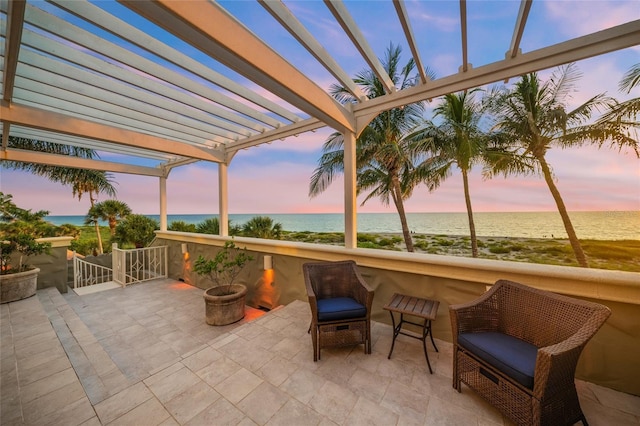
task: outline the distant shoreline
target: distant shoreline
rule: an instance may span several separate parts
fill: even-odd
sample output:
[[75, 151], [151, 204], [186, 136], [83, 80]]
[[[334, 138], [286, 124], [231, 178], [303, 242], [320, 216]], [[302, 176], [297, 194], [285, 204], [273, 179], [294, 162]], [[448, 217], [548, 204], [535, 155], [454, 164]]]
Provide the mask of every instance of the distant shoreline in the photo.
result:
[[[566, 238], [566, 232], [558, 212], [502, 213], [475, 213], [474, 218], [477, 234], [484, 237], [547, 238]], [[618, 240], [623, 239], [640, 239], [640, 211], [612, 212], [570, 212], [573, 224], [580, 239]], [[229, 214], [232, 225], [242, 225], [256, 216], [265, 216], [282, 225], [282, 229], [288, 232], [344, 232], [344, 214], [328, 214], [315, 213], [311, 214]], [[410, 230], [415, 234], [467, 236], [469, 231], [467, 213], [408, 213], [407, 218]], [[357, 219], [358, 233], [395, 234], [402, 232], [397, 213], [358, 213]], [[197, 224], [217, 215], [192, 215], [168, 215], [168, 225], [175, 221], [182, 221], [188, 224]], [[68, 223], [80, 226], [84, 221], [84, 216], [50, 216], [46, 218], [56, 224]], [[147, 215], [156, 220], [160, 219], [158, 215]]]

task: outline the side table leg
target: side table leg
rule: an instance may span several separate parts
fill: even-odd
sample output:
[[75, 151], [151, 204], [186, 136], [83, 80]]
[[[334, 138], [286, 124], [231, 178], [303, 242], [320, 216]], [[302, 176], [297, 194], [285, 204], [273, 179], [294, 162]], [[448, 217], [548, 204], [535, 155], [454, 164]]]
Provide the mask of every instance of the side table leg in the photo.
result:
[[425, 320], [423, 326], [423, 336], [422, 334], [423, 348], [424, 352], [427, 363], [430, 373], [431, 374], [433, 374], [432, 367], [431, 367], [428, 355], [426, 344], [426, 338], [430, 331], [430, 320], [426, 319]]
[[395, 318], [392, 311], [389, 311], [392, 320], [393, 334], [392, 344], [388, 355], [388, 359], [390, 359], [392, 353], [394, 348], [396, 338], [397, 338], [399, 331], [399, 327], [401, 326], [402, 322], [401, 320], [400, 325], [396, 329]]
[[433, 346], [436, 352], [439, 352], [434, 341], [432, 329], [432, 324], [431, 320], [429, 320], [428, 331]]

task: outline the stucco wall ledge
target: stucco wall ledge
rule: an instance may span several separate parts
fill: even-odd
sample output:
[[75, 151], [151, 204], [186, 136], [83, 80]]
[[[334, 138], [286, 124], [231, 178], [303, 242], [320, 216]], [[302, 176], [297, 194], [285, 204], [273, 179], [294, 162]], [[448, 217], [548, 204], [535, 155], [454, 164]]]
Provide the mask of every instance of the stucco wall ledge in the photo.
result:
[[[366, 267], [419, 274], [480, 283], [490, 285], [499, 279], [508, 279], [538, 288], [563, 294], [594, 299], [615, 301], [640, 305], [640, 273], [562, 266], [438, 255], [358, 248], [350, 250], [340, 246], [238, 237], [233, 237], [236, 244], [249, 250], [277, 256], [281, 255], [323, 261], [353, 259], [361, 266]], [[221, 246], [231, 237], [169, 231], [155, 231], [158, 238], [182, 242], [217, 246]]]

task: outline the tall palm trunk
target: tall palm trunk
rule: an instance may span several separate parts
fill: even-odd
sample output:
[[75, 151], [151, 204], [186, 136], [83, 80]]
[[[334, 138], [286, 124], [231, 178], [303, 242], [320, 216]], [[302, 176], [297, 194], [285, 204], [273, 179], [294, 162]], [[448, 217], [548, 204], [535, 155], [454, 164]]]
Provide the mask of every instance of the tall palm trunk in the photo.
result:
[[110, 216], [108, 220], [108, 222], [110, 230], [110, 234], [111, 236], [115, 235], [115, 229], [117, 225], [117, 221], [115, 216]]
[[462, 173], [464, 190], [465, 201], [467, 210], [471, 242], [472, 253], [472, 257], [477, 258], [478, 256], [478, 250], [477, 239], [470, 197], [469, 185], [468, 180], [468, 174], [466, 169], [461, 169]]
[[393, 181], [392, 197], [400, 218], [404, 241], [408, 252], [414, 252], [414, 248], [411, 236], [406, 217], [406, 213], [404, 207], [402, 195], [402, 192], [399, 181], [396, 176]]
[[556, 204], [561, 217], [571, 245], [578, 263], [581, 267], [589, 268], [588, 262], [574, 229], [569, 216], [565, 205], [558, 189], [555, 184], [549, 167], [544, 157], [538, 157], [544, 177]]
[[[94, 223], [94, 225], [97, 237], [98, 245], [98, 255], [103, 254], [103, 247], [100, 230], [99, 227], [99, 223], [97, 219], [96, 219]], [[93, 195], [93, 191], [89, 191], [89, 195], [91, 207], [94, 207], [96, 199], [95, 199]]]

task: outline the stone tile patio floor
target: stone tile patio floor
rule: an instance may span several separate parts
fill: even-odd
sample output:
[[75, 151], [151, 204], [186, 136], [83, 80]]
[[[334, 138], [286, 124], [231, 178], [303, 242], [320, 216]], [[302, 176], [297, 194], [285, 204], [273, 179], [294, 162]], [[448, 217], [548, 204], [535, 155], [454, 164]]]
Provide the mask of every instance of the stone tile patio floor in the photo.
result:
[[[1, 358], [1, 391], [0, 424], [5, 425], [252, 425], [494, 425], [511, 424], [466, 387], [460, 395], [451, 386], [451, 344], [436, 339], [440, 352], [429, 351], [435, 374], [429, 375], [419, 341], [400, 336], [391, 360], [387, 359], [392, 331], [388, 324], [372, 323], [373, 353], [365, 356], [362, 346], [322, 350], [322, 360], [313, 363], [311, 341], [307, 332], [310, 314], [307, 302], [297, 301], [264, 314], [250, 308], [246, 319], [232, 326], [214, 327], [206, 325], [201, 290], [176, 281], [160, 280], [80, 297], [73, 292], [62, 295], [55, 289], [39, 290], [37, 296], [0, 306]], [[582, 406], [591, 425], [640, 425], [640, 398], [577, 380]]]

